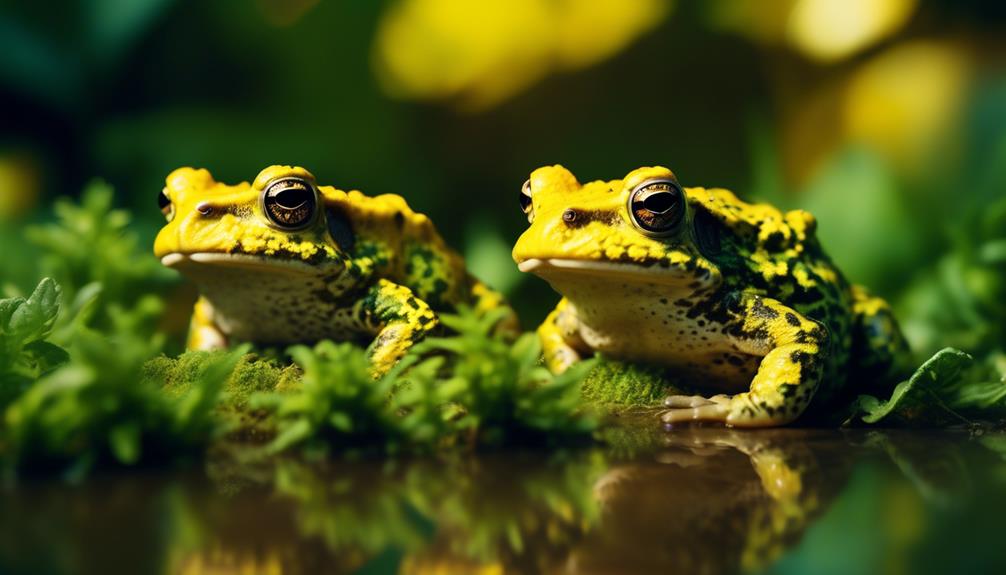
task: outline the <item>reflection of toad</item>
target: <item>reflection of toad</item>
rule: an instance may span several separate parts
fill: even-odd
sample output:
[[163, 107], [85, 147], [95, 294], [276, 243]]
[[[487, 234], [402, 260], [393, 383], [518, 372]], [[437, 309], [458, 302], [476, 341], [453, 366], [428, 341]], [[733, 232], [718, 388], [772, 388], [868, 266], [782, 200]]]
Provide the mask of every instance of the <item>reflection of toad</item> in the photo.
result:
[[[767, 565], [798, 539], [812, 518], [818, 515], [844, 484], [852, 459], [840, 432], [820, 431], [770, 430], [737, 432], [725, 429], [701, 428], [676, 431], [666, 437], [667, 446], [654, 460], [612, 467], [595, 485], [595, 495], [602, 509], [598, 524], [575, 549], [569, 562], [577, 573], [664, 572], [670, 564], [683, 573], [728, 572], [755, 569]], [[818, 436], [828, 439], [828, 448], [821, 449], [807, 445]]]

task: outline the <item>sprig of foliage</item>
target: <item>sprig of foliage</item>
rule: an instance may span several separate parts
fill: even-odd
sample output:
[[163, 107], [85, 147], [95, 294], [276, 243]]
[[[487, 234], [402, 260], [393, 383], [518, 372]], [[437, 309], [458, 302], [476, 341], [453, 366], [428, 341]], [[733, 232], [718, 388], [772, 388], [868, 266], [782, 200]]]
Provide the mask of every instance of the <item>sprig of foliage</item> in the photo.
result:
[[463, 441], [470, 447], [515, 444], [553, 444], [571, 439], [588, 437], [598, 424], [581, 405], [580, 386], [584, 376], [594, 364], [589, 360], [556, 377], [539, 364], [540, 350], [537, 337], [527, 333], [513, 344], [492, 333], [502, 315], [490, 314], [481, 317], [469, 310], [462, 310], [456, 315], [441, 316], [442, 322], [456, 333], [446, 337], [430, 338], [419, 344], [390, 372], [377, 380], [373, 379], [365, 352], [357, 346], [324, 341], [312, 348], [297, 345], [288, 351], [304, 373], [301, 387], [289, 393], [264, 394], [253, 397], [251, 404], [275, 412], [279, 433], [268, 449], [275, 453], [298, 445], [315, 454], [335, 449], [376, 447], [391, 451], [428, 448]]
[[156, 298], [145, 298], [135, 308], [127, 311], [115, 306], [109, 306], [110, 332], [103, 334], [80, 325], [73, 335], [68, 362], [39, 378], [11, 401], [4, 414], [4, 451], [9, 469], [30, 470], [64, 470], [72, 477], [78, 477], [96, 464], [107, 462], [129, 465], [157, 461], [195, 452], [204, 447], [222, 429], [214, 411], [223, 385], [244, 349], [239, 349], [206, 365], [195, 384], [184, 394], [173, 396], [163, 392], [163, 382], [144, 381], [141, 372], [143, 364], [161, 348], [162, 338], [145, 336], [143, 327], [161, 312], [161, 304]]
[[945, 348], [921, 365], [909, 379], [897, 385], [889, 399], [884, 400], [868, 395], [862, 395], [851, 405], [847, 424], [857, 419], [868, 424], [876, 424], [927, 427], [967, 424], [1002, 416], [1006, 397], [1006, 369], [1001, 365], [990, 365], [977, 362], [968, 354], [954, 348]]
[[79, 203], [67, 198], [58, 199], [54, 204], [55, 222], [28, 228], [25, 235], [32, 243], [42, 248], [44, 255], [40, 263], [42, 274], [56, 278], [76, 310], [100, 291], [101, 295], [87, 319], [91, 324], [103, 329], [110, 327], [109, 305], [131, 308], [144, 298], [163, 293], [175, 282], [175, 276], [157, 261], [148, 249], [140, 247], [137, 236], [130, 229], [130, 216], [127, 211], [113, 208], [113, 189], [106, 182], [94, 181], [83, 191]]
[[28, 298], [15, 297], [0, 300], [0, 409], [4, 408], [36, 379], [69, 359], [65, 349], [46, 341], [57, 319], [61, 304], [61, 289], [52, 279], [44, 278]]
[[437, 398], [457, 408], [458, 413], [452, 420], [452, 428], [468, 437], [469, 443], [491, 446], [534, 443], [552, 444], [575, 438], [589, 437], [598, 423], [586, 410], [581, 399], [581, 385], [585, 376], [594, 366], [594, 360], [580, 362], [558, 376], [551, 374], [540, 362], [541, 350], [538, 338], [534, 333], [526, 333], [512, 343], [492, 334], [506, 310], [481, 316], [462, 308], [457, 315], [442, 315], [441, 321], [458, 335], [449, 337], [429, 338], [414, 347], [414, 354], [446, 353], [447, 370], [441, 373], [429, 368], [422, 373], [438, 375], [414, 378], [414, 385], [437, 389]]
[[302, 346], [291, 347], [288, 352], [303, 371], [301, 386], [292, 393], [260, 394], [252, 397], [251, 406], [273, 410], [277, 419], [278, 433], [268, 449], [272, 452], [278, 452], [297, 445], [317, 454], [326, 453], [331, 447], [346, 448], [381, 445], [394, 450], [404, 438], [400, 417], [389, 408], [388, 400], [400, 371], [396, 370], [375, 381], [370, 372], [370, 364], [363, 350], [349, 343], [337, 344], [327, 340], [319, 343], [313, 348]]
[[909, 338], [924, 354], [947, 345], [965, 349], [979, 356], [1006, 350], [1006, 197], [974, 211], [953, 233], [953, 247], [928, 270], [913, 282], [900, 303], [902, 323]]

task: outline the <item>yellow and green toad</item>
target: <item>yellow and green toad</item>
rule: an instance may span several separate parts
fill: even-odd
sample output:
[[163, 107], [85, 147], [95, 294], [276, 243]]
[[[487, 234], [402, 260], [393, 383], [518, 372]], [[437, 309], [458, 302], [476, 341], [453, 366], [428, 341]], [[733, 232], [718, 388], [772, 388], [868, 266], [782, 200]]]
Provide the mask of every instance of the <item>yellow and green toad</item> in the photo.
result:
[[685, 384], [703, 395], [668, 397], [663, 418], [669, 424], [697, 420], [752, 427], [788, 424], [803, 415], [812, 401], [822, 406], [860, 382], [883, 382], [899, 363], [905, 343], [887, 303], [847, 281], [823, 251], [815, 235], [816, 219], [804, 210], [783, 212], [767, 204], [747, 204], [725, 189], [683, 188], [670, 170], [662, 167], [639, 168], [621, 179], [580, 184], [571, 172], [558, 165], [535, 170], [521, 191], [521, 204], [530, 224], [512, 250], [521, 271], [536, 273], [564, 297], [538, 329], [548, 367], [558, 373], [594, 351], [621, 359], [667, 366]]
[[[469, 275], [461, 257], [447, 246], [427, 216], [414, 212], [400, 196], [389, 194], [372, 197], [317, 184], [311, 173], [300, 167], [272, 166], [260, 172], [253, 182], [230, 185], [216, 182], [207, 170], [182, 168], [170, 173], [158, 201], [168, 221], [155, 240], [154, 252], [165, 263], [198, 283], [202, 295], [195, 306], [188, 344], [189, 349], [211, 349], [237, 341], [274, 345], [330, 339], [366, 342], [376, 375], [387, 371], [415, 344], [438, 325], [438, 313], [465, 304], [480, 312], [507, 306], [501, 295]], [[499, 329], [516, 329], [516, 317], [511, 313]]]

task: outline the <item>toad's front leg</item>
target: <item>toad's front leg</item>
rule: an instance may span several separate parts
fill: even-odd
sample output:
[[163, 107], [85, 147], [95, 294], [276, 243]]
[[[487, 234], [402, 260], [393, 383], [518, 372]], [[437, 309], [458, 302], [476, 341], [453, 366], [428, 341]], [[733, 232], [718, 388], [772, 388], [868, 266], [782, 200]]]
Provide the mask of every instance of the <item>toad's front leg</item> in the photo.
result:
[[207, 350], [222, 349], [228, 347], [228, 340], [215, 321], [215, 311], [209, 301], [203, 297], [199, 297], [195, 305], [190, 325], [186, 346], [186, 350]]
[[542, 346], [542, 351], [546, 365], [552, 373], [561, 373], [582, 359], [582, 353], [589, 353], [589, 348], [579, 336], [579, 321], [576, 315], [576, 310], [564, 297], [536, 330]]
[[745, 296], [731, 311], [731, 320], [726, 329], [736, 350], [746, 354], [762, 356], [762, 361], [748, 391], [731, 396], [721, 395], [709, 399], [677, 396], [669, 397], [666, 402], [669, 409], [663, 415], [664, 422], [672, 424], [690, 421], [712, 421], [740, 427], [766, 427], [790, 423], [803, 413], [821, 382], [828, 353], [827, 328], [777, 301], [759, 296]]
[[355, 315], [363, 319], [365, 324], [376, 337], [368, 348], [368, 355], [371, 361], [372, 370], [375, 376], [383, 375], [403, 357], [410, 348], [438, 324], [438, 320], [434, 312], [426, 302], [420, 299], [407, 287], [382, 279], [368, 290], [368, 294], [356, 304]]

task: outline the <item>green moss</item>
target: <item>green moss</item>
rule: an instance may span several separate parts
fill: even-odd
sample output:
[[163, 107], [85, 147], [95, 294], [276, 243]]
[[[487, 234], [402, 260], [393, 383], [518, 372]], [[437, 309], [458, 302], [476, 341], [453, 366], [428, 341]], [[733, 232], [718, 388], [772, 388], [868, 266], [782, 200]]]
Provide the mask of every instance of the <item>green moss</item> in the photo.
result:
[[599, 357], [598, 363], [588, 374], [583, 383], [582, 394], [586, 400], [597, 405], [613, 407], [652, 406], [660, 403], [666, 395], [682, 391], [672, 384], [665, 370], [656, 367], [619, 361], [611, 358]]
[[[287, 391], [300, 385], [300, 370], [294, 365], [281, 366], [275, 360], [263, 358], [256, 354], [252, 353], [243, 355], [224, 386], [225, 396], [222, 405], [237, 410], [246, 409], [250, 395], [260, 392]], [[225, 353], [218, 351], [188, 351], [175, 358], [160, 356], [146, 362], [143, 367], [143, 380], [164, 381], [164, 390], [170, 395], [182, 395], [191, 387], [207, 364]]]

